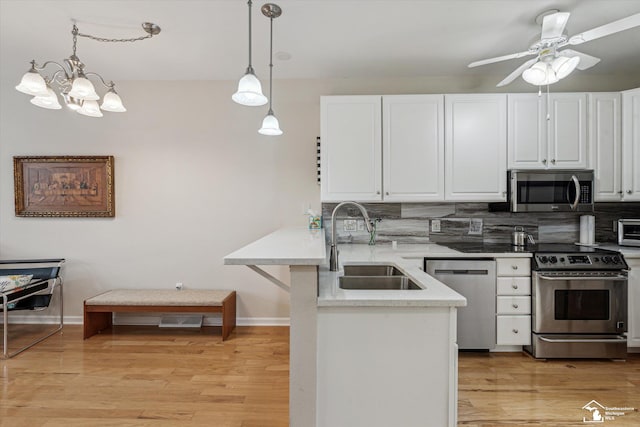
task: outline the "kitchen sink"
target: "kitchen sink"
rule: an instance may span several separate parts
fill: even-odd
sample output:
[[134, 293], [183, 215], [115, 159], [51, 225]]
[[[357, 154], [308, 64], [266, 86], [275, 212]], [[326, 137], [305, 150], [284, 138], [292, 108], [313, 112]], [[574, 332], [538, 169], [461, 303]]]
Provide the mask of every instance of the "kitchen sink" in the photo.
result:
[[344, 276], [404, 276], [403, 272], [394, 266], [390, 265], [344, 265]]
[[372, 276], [343, 276], [339, 277], [339, 286], [341, 289], [352, 290], [421, 290], [422, 288], [406, 276], [402, 275]]

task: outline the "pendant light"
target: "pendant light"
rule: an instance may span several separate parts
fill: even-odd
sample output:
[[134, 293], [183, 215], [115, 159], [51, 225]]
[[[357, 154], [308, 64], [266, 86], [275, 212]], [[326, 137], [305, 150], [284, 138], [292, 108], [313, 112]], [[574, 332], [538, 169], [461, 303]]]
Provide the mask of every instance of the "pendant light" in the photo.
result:
[[276, 136], [282, 135], [282, 131], [272, 109], [272, 103], [273, 99], [272, 92], [272, 80], [273, 58], [273, 19], [279, 17], [283, 11], [277, 4], [268, 3], [262, 6], [261, 10], [264, 15], [270, 19], [270, 61], [269, 65], [270, 69], [269, 80], [269, 109], [267, 114], [263, 120], [262, 125], [258, 132], [263, 135]]
[[259, 80], [255, 74], [251, 63], [252, 57], [252, 52], [251, 48], [252, 44], [251, 27], [251, 14], [252, 0], [247, 0], [249, 15], [248, 21], [249, 23], [249, 50], [249, 62], [244, 76], [240, 79], [237, 92], [232, 95], [232, 100], [239, 104], [247, 106], [259, 106], [267, 104], [267, 98], [263, 95], [261, 85]]

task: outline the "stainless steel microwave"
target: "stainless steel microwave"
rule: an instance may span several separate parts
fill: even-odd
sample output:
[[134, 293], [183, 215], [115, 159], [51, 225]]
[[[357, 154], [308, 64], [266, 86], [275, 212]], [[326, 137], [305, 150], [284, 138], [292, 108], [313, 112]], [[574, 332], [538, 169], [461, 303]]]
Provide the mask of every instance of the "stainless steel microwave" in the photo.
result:
[[508, 194], [510, 209], [513, 212], [592, 212], [594, 208], [594, 174], [592, 170], [510, 170], [508, 180], [509, 190]]
[[622, 246], [640, 246], [640, 219], [619, 219], [618, 222], [618, 244]]

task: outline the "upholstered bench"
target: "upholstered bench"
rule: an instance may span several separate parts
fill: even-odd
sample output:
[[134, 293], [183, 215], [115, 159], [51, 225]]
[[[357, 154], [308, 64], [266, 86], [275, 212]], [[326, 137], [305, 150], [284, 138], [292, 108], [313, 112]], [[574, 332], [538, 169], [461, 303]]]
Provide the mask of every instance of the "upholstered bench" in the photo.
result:
[[199, 289], [179, 290], [141, 290], [122, 289], [108, 291], [88, 299], [84, 301], [84, 340], [112, 326], [112, 312], [178, 312], [201, 313], [213, 312], [222, 314], [222, 340], [226, 340], [236, 325], [236, 292], [228, 290], [203, 290]]

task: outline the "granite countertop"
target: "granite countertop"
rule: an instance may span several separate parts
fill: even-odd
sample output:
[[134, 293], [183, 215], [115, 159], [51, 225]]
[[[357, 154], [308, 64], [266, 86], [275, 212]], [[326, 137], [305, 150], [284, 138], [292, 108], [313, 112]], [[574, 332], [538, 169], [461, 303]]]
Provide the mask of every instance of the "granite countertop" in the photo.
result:
[[389, 244], [380, 244], [373, 246], [362, 244], [339, 244], [341, 268], [345, 263], [372, 264], [390, 264], [396, 266], [421, 287], [422, 290], [385, 291], [381, 290], [343, 290], [337, 287], [338, 278], [344, 271], [330, 272], [327, 260], [328, 246], [325, 242], [324, 230], [309, 230], [305, 227], [287, 227], [276, 231], [243, 247], [224, 257], [224, 265], [319, 265], [319, 285], [318, 306], [431, 306], [435, 307], [460, 306], [466, 305], [466, 299], [436, 279], [422, 271], [422, 260], [426, 257], [466, 258], [531, 257], [531, 253], [515, 252], [481, 252], [467, 253], [436, 244], [401, 244], [394, 248]]
[[[515, 252], [506, 253], [502, 252], [465, 253], [437, 244], [400, 244], [394, 249], [390, 244], [380, 244], [373, 246], [362, 244], [338, 244], [340, 271], [331, 272], [327, 265], [320, 265], [318, 307], [341, 306], [398, 306], [402, 307], [419, 306], [426, 307], [465, 306], [467, 301], [464, 297], [422, 270], [422, 258], [470, 258], [531, 257], [531, 253]], [[342, 266], [350, 264], [390, 264], [396, 266], [424, 290], [344, 290], [338, 287], [338, 277], [344, 275]]]
[[262, 238], [247, 245], [224, 257], [224, 265], [319, 265], [326, 263], [326, 249], [324, 229], [316, 230], [310, 230], [306, 227], [287, 227], [275, 231]]
[[597, 246], [603, 249], [608, 249], [618, 251], [624, 255], [625, 259], [640, 259], [640, 247], [622, 246], [612, 243], [604, 243]]

